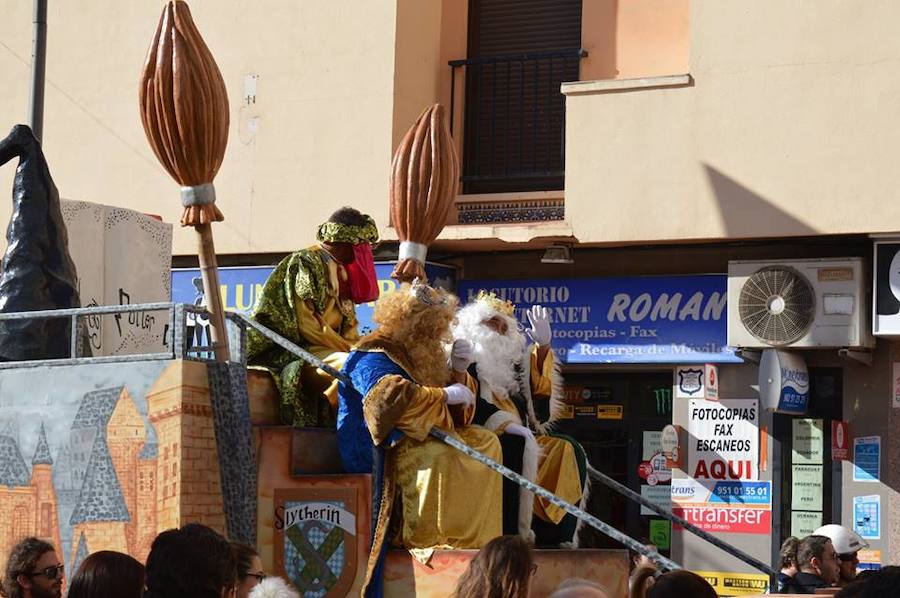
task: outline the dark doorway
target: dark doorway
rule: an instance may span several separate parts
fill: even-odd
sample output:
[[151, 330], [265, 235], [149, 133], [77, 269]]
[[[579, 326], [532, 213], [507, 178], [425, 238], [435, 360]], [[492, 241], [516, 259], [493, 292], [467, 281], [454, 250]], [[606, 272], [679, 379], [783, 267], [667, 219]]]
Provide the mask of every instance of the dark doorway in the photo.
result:
[[[561, 422], [559, 431], [572, 435], [584, 446], [589, 461], [597, 469], [635, 491], [641, 491], [641, 486], [653, 486], [666, 495], [669, 483], [664, 477], [654, 485], [639, 476], [639, 465], [652, 454], [655, 435], [666, 425], [672, 423], [672, 376], [666, 372], [642, 373], [566, 374], [567, 401], [572, 405], [572, 417]], [[595, 482], [592, 489], [588, 510], [603, 521], [637, 539], [658, 536], [665, 529], [670, 539], [671, 530], [667, 522], [654, 514], [641, 513], [641, 506]], [[622, 548], [620, 544], [591, 528], [584, 528], [580, 536], [581, 547]], [[661, 541], [660, 552], [666, 556], [671, 552]]]

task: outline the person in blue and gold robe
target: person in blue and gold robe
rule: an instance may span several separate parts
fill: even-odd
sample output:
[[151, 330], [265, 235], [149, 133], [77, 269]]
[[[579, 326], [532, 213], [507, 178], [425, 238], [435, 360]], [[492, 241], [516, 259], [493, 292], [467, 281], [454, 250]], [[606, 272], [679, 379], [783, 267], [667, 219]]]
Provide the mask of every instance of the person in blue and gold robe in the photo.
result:
[[469, 343], [455, 343], [450, 356], [451, 371], [443, 344], [450, 342], [450, 328], [457, 302], [455, 297], [422, 284], [402, 285], [397, 292], [382, 297], [376, 305], [374, 317], [378, 330], [362, 339], [349, 356], [342, 370], [353, 384], [339, 384], [338, 441], [344, 468], [351, 473], [374, 473], [375, 512], [376, 523], [367, 574], [367, 596], [379, 596], [383, 551], [389, 542], [409, 550], [418, 560], [426, 562], [434, 548], [478, 549], [501, 533], [501, 475], [429, 435], [431, 428], [441, 428], [497, 462], [503, 458], [497, 436], [481, 427], [470, 426], [475, 414], [474, 396], [464, 383], [452, 383], [451, 378], [466, 380], [465, 371], [472, 358]]

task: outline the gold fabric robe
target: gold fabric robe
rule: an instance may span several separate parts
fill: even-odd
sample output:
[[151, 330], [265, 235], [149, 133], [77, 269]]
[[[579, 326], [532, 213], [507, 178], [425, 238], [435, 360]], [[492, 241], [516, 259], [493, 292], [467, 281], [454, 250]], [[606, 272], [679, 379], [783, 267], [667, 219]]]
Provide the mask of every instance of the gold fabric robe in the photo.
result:
[[[573, 446], [567, 440], [539, 433], [535, 437], [537, 445], [537, 470], [533, 481], [544, 488], [571, 504], [579, 505], [584, 492]], [[532, 401], [549, 401], [552, 393], [555, 368], [553, 352], [549, 351], [538, 368], [538, 348], [534, 347], [530, 357], [530, 379]], [[523, 422], [520, 412], [515, 403], [505, 394], [490, 391], [490, 402], [500, 410], [489, 418], [484, 426], [498, 434], [503, 434], [508, 426], [513, 423], [528, 426], [528, 422]], [[535, 496], [534, 501], [534, 515], [557, 525], [567, 513], [545, 499]], [[476, 382], [470, 377], [469, 387], [477, 396], [479, 389]], [[480, 396], [486, 396], [483, 389]], [[528, 477], [527, 472], [522, 472]]]
[[[422, 560], [428, 559], [431, 550], [439, 548], [477, 549], [502, 533], [502, 480], [501, 475], [427, 434], [433, 426], [448, 431], [472, 447], [498, 462], [502, 461], [502, 451], [496, 435], [483, 428], [469, 425], [474, 415], [474, 406], [447, 406], [442, 388], [422, 386], [414, 381], [414, 371], [401, 347], [376, 333], [365, 338], [356, 351], [382, 352], [411, 376], [387, 375], [379, 379], [363, 398], [363, 414], [374, 445], [390, 444], [389, 436], [394, 429], [403, 432], [403, 437], [386, 448], [384, 483], [368, 572], [370, 576], [377, 556], [388, 534], [388, 522], [393, 514], [396, 524], [394, 541]], [[392, 513], [397, 496], [400, 513]]]

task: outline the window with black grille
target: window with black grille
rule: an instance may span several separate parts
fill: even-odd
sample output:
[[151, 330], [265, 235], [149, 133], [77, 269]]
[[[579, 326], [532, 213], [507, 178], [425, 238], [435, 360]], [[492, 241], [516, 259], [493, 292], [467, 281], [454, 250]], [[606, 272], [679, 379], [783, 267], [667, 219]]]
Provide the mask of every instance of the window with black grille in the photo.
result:
[[463, 67], [466, 84], [463, 169], [462, 176], [464, 193], [482, 193], [563, 189], [564, 178], [565, 103], [559, 87], [562, 82], [578, 80], [580, 59], [584, 54], [581, 48], [581, 22], [582, 0], [470, 0], [468, 58], [451, 62], [456, 78], [459, 67]]

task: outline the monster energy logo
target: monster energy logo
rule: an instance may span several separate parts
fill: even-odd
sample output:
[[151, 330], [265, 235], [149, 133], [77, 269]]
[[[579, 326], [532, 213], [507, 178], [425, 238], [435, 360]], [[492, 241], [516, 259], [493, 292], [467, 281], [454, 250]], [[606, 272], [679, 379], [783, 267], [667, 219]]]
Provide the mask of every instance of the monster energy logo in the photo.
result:
[[658, 415], [664, 415], [672, 413], [672, 390], [668, 388], [661, 388], [653, 391], [656, 404], [656, 410]]

